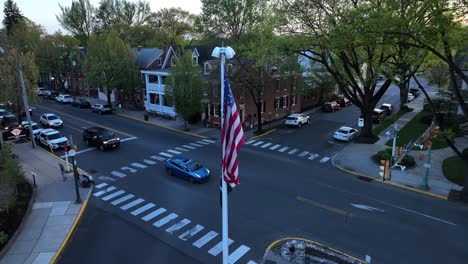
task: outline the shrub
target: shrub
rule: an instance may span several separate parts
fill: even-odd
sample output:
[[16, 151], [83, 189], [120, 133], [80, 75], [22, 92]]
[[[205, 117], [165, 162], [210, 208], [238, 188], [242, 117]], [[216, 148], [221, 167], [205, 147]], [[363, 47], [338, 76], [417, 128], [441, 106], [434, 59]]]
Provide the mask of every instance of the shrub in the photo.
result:
[[4, 233], [6, 232], [0, 231], [0, 245], [4, 245], [8, 240], [8, 234]]
[[415, 161], [414, 157], [410, 155], [406, 155], [401, 162], [403, 166], [411, 167], [415, 165]]
[[391, 148], [387, 148], [387, 149], [380, 150], [378, 153], [378, 156], [379, 160], [390, 160], [392, 155], [391, 156], [392, 150]]
[[[391, 148], [387, 148], [387, 149], [380, 150], [377, 154], [379, 161], [382, 160], [391, 160], [392, 155], [392, 150]], [[399, 164], [409, 167], [411, 167], [415, 165], [416, 164], [415, 161], [414, 157], [408, 154], [401, 160], [401, 161]]]

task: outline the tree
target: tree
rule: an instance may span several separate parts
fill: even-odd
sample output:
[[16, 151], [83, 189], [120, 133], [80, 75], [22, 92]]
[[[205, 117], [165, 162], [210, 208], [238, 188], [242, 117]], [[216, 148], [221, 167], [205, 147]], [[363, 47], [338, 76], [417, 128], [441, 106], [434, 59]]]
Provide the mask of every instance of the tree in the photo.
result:
[[114, 25], [120, 24], [129, 29], [132, 26], [141, 25], [145, 23], [148, 19], [151, 14], [149, 3], [144, 1], [139, 0], [135, 3], [125, 0], [101, 0], [98, 8], [96, 12], [96, 25], [98, 31], [108, 32], [114, 29]]
[[184, 120], [185, 129], [187, 129], [187, 121], [190, 120], [202, 112], [203, 87], [202, 72], [200, 66], [193, 63], [192, 54], [191, 50], [187, 50], [183, 53], [183, 48], [177, 52], [176, 67], [171, 67], [171, 73], [169, 81], [170, 86], [165, 85], [165, 91], [166, 97], [174, 103], [175, 110]]
[[111, 98], [112, 90], [116, 88], [120, 88], [123, 90], [132, 90], [136, 87], [131, 86], [135, 78], [133, 75], [137, 74], [136, 63], [136, 59], [134, 54], [131, 50], [129, 45], [125, 43], [119, 38], [117, 33], [113, 31], [101, 34], [98, 36], [91, 36], [91, 37], [88, 43], [88, 48], [83, 67], [83, 71], [89, 83], [98, 87], [102, 88], [107, 98], [107, 103], [111, 105]]
[[325, 96], [335, 92], [337, 88], [337, 84], [333, 77], [328, 72], [322, 64], [310, 61], [310, 67], [305, 70], [304, 83], [302, 94], [305, 95], [312, 95], [316, 96], [318, 91], [318, 99], [317, 101], [319, 105], [323, 104], [325, 100]]
[[73, 0], [71, 6], [72, 7], [66, 7], [59, 4], [61, 10], [61, 14], [57, 15], [56, 17], [62, 27], [71, 33], [80, 40], [80, 44], [85, 45], [94, 29], [96, 21], [95, 20], [95, 8], [90, 4], [89, 0]]
[[430, 85], [435, 86], [441, 88], [446, 88], [449, 83], [449, 71], [448, 66], [445, 62], [439, 61], [438, 63], [432, 66], [429, 70], [426, 75], [427, 80]]
[[[290, 94], [292, 96], [294, 96], [293, 93], [294, 88], [298, 86], [297, 85], [298, 76], [301, 76], [303, 69], [302, 69], [298, 59], [297, 54], [292, 54], [294, 55], [289, 55], [279, 61], [279, 69], [278, 74], [287, 77]], [[288, 103], [288, 112], [291, 113], [291, 109], [292, 105], [291, 103]]]
[[155, 29], [159, 32], [162, 32], [165, 39], [165, 46], [177, 43], [181, 43], [185, 35], [189, 34], [194, 32], [194, 28], [196, 16], [180, 8], [163, 8], [157, 12], [152, 14], [148, 20], [148, 23]]
[[3, 23], [6, 29], [7, 34], [10, 35], [14, 26], [15, 25], [23, 20], [23, 16], [20, 11], [16, 4], [13, 0], [7, 0], [4, 4], [4, 8], [3, 13], [4, 11], [4, 16]]

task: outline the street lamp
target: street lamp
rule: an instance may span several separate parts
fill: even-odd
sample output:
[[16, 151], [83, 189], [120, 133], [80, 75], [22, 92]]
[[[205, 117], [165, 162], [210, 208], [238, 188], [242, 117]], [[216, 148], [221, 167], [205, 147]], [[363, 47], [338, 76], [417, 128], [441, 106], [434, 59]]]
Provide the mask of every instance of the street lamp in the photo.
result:
[[[391, 168], [392, 168], [395, 161], [395, 156], [396, 142], [398, 135], [399, 128], [398, 127], [397, 123], [394, 123], [394, 129], [392, 137], [393, 137], [392, 151], [391, 160], [390, 169], [389, 174], [391, 180]], [[391, 134], [388, 130], [386, 133], [387, 137], [390, 137]]]
[[78, 184], [79, 179], [79, 175], [77, 169], [77, 165], [75, 157], [76, 152], [72, 149], [73, 150], [70, 150], [68, 154], [70, 157], [72, 162], [73, 168], [73, 172], [75, 184], [76, 198], [75, 204], [81, 204], [82, 202], [79, 191], [79, 182]]

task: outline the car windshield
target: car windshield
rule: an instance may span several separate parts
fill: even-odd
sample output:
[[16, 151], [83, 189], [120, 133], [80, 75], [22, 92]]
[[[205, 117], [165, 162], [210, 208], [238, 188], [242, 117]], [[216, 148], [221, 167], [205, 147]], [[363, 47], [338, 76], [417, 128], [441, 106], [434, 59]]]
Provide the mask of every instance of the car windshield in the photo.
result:
[[53, 133], [55, 134], [50, 134], [46, 137], [48, 137], [48, 140], [53, 140], [58, 139], [64, 137], [60, 134], [62, 133]]
[[49, 116], [46, 118], [49, 120], [54, 120], [59, 119], [57, 116], [53, 115]]
[[104, 138], [115, 137], [115, 133], [111, 131], [104, 131], [97, 136], [100, 138]]
[[187, 168], [191, 171], [195, 171], [201, 168], [202, 166], [198, 163], [194, 161], [191, 162], [187, 164]]

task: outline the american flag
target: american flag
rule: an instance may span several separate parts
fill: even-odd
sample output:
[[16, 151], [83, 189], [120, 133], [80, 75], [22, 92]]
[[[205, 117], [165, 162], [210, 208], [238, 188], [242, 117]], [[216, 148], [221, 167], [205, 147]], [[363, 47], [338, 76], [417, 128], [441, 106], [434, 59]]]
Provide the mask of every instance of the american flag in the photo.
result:
[[234, 99], [228, 80], [227, 75], [225, 70], [224, 79], [224, 117], [221, 131], [222, 153], [222, 170], [224, 179], [229, 186], [234, 187], [239, 184], [238, 171], [238, 163], [237, 154], [244, 143], [245, 139], [240, 119]]

